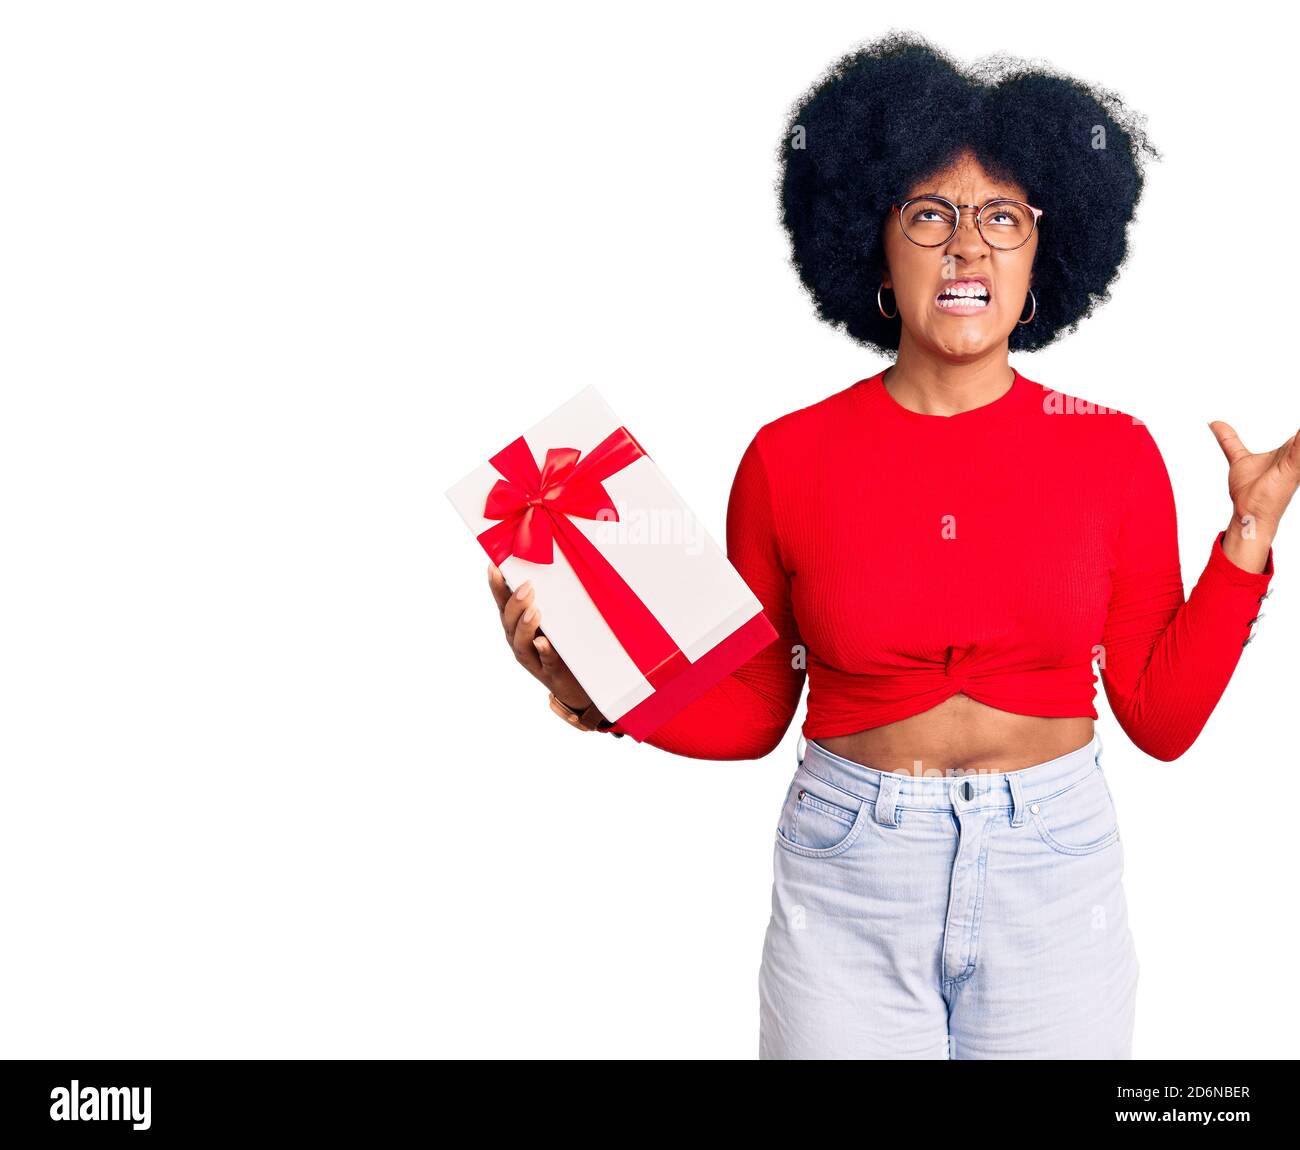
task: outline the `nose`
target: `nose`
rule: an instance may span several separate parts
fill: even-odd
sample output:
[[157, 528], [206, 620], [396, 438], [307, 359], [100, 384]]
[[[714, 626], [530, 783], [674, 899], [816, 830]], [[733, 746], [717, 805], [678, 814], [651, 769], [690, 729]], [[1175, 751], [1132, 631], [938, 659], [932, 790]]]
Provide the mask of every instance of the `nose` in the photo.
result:
[[976, 222], [976, 208], [961, 208], [957, 228], [945, 250], [953, 254], [962, 254], [968, 259], [992, 250], [978, 230]]

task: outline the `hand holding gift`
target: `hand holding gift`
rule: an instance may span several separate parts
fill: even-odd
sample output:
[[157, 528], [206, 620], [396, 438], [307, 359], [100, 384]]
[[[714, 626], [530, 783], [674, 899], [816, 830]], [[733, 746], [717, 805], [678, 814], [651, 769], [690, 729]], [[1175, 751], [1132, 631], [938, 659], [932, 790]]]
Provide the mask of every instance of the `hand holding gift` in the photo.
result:
[[[565, 710], [590, 707], [585, 723], [598, 713], [640, 741], [777, 637], [758, 600], [630, 432], [590, 386], [446, 492], [492, 562], [491, 583], [505, 633], [518, 660], [550, 688]], [[548, 613], [548, 633], [538, 635], [542, 608]], [[507, 593], [510, 587], [526, 591], [523, 598]]]
[[[500, 614], [506, 639], [519, 663], [549, 688], [549, 692], [571, 711], [581, 714], [593, 705], [592, 700], [540, 629], [541, 614], [534, 604], [535, 596], [531, 582], [525, 583], [513, 594], [499, 568], [492, 562], [488, 567], [489, 583]], [[604, 720], [605, 716], [597, 714], [593, 718]]]

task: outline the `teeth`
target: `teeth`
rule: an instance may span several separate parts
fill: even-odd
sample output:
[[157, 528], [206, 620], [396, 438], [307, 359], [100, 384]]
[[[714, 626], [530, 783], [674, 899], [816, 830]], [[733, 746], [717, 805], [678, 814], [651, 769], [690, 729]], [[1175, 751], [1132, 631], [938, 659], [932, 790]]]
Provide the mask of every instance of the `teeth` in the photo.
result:
[[989, 302], [989, 293], [982, 284], [970, 283], [957, 285], [942, 292], [936, 298], [939, 307], [947, 309], [962, 307], [987, 307]]

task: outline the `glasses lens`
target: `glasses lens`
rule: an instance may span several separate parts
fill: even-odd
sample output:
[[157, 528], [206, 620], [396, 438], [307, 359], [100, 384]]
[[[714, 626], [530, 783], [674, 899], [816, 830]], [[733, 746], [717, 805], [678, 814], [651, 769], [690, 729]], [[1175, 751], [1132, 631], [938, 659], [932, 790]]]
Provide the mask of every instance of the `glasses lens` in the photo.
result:
[[922, 246], [936, 246], [946, 242], [954, 233], [956, 221], [953, 205], [943, 200], [930, 197], [922, 197], [908, 202], [900, 212], [900, 221], [905, 235], [913, 242]]
[[1034, 217], [1027, 204], [1012, 200], [997, 200], [985, 206], [981, 219], [981, 231], [987, 243], [992, 247], [1002, 249], [1014, 249], [1024, 244], [1032, 233], [1034, 225]]

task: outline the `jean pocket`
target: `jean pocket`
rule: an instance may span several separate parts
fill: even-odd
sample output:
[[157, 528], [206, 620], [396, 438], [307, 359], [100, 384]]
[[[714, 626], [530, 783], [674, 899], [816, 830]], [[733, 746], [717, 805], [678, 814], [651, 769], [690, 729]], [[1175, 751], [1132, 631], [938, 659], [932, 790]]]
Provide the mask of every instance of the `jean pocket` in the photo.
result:
[[1049, 847], [1062, 854], [1083, 855], [1095, 853], [1119, 841], [1118, 815], [1107, 783], [1099, 764], [1081, 780], [1049, 798], [1030, 803], [1029, 814], [1040, 836]]
[[831, 857], [846, 851], [858, 837], [870, 811], [870, 804], [865, 800], [824, 781], [801, 766], [796, 772], [788, 792], [777, 828], [777, 842], [786, 850], [808, 857]]

